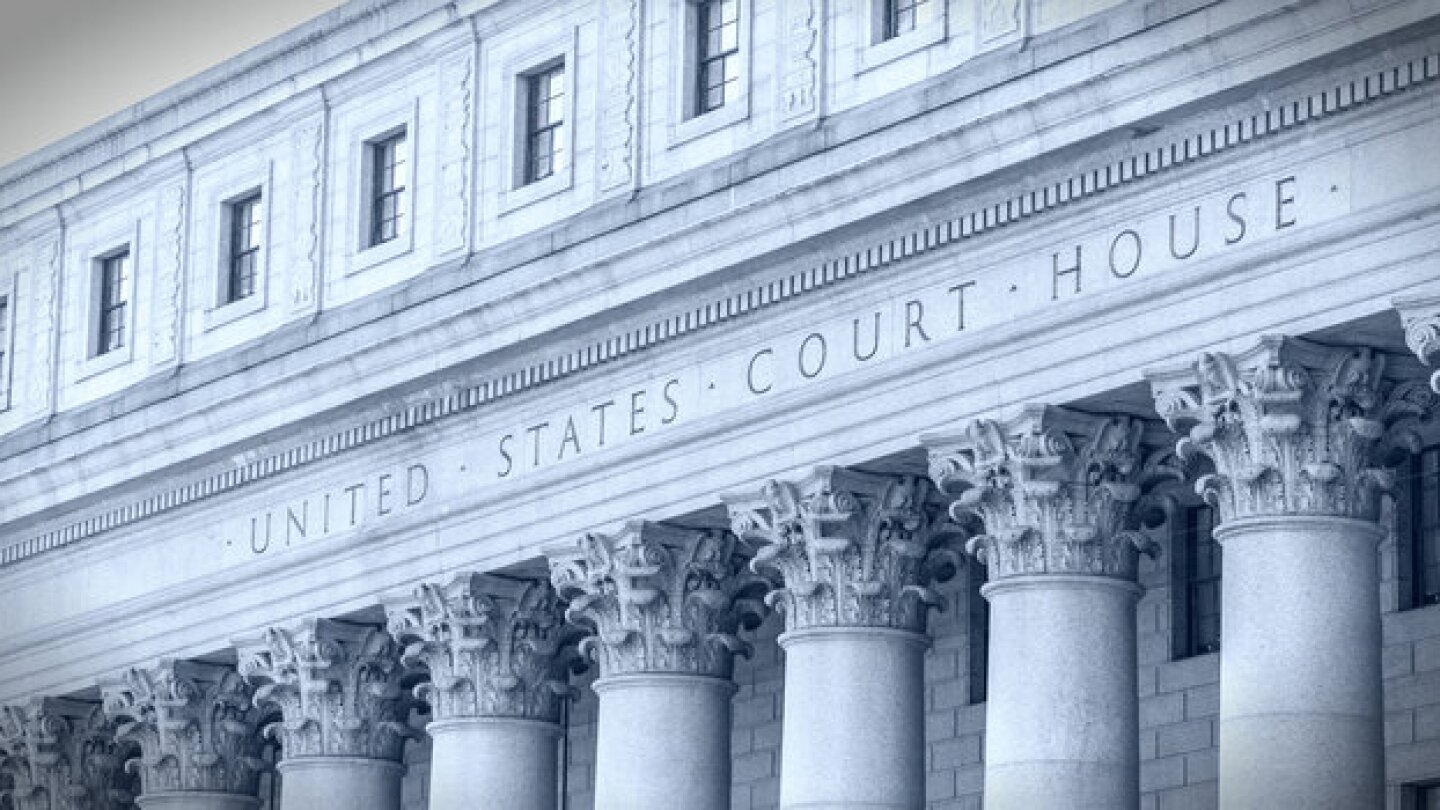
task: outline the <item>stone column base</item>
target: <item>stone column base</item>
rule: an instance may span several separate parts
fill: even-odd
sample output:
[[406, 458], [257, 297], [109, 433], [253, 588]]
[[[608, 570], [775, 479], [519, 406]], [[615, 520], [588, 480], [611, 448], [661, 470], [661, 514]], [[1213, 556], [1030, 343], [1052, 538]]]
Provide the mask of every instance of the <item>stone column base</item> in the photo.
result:
[[282, 778], [281, 799], [282, 810], [327, 810], [343, 808], [363, 808], [367, 810], [401, 810], [401, 782], [406, 769], [401, 763], [385, 760], [350, 757], [303, 757], [281, 761], [276, 767]]
[[924, 634], [894, 628], [803, 628], [782, 634], [779, 641], [785, 652], [784, 726], [780, 807], [784, 810], [827, 808], [834, 810], [922, 810], [925, 805], [924, 687], [923, 658], [930, 641]]
[[669, 673], [644, 673], [602, 677], [592, 685], [599, 699], [596, 762], [595, 810], [729, 810], [731, 785], [731, 700], [737, 688], [729, 679]]
[[556, 810], [559, 796], [558, 769], [558, 740], [562, 731], [558, 723], [506, 717], [482, 717], [431, 721], [426, 729], [433, 742], [430, 769], [429, 810], [473, 810], [477, 808], [504, 808], [508, 810]]
[[259, 798], [235, 794], [193, 791], [179, 791], [173, 792], [142, 795], [136, 798], [136, 804], [143, 810], [254, 810], [260, 806]]

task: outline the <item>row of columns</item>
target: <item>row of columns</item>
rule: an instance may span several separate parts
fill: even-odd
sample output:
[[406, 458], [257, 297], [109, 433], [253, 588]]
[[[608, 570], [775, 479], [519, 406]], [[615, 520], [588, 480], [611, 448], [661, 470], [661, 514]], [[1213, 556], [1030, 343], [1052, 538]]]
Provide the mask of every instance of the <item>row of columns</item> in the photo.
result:
[[263, 732], [281, 741], [284, 810], [398, 807], [408, 715], [419, 699], [432, 709], [431, 808], [556, 809], [557, 741], [571, 674], [588, 658], [598, 667], [597, 810], [721, 810], [729, 807], [732, 667], [767, 604], [784, 615], [785, 677], [780, 807], [912, 810], [925, 806], [923, 664], [927, 612], [944, 603], [932, 586], [960, 566], [959, 542], [988, 568], [991, 617], [984, 798], [990, 810], [1136, 808], [1139, 801], [1135, 613], [1137, 556], [1157, 551], [1140, 528], [1147, 500], [1189, 480], [1220, 513], [1217, 538], [1226, 548], [1220, 723], [1220, 806], [1380, 807], [1384, 785], [1376, 557], [1379, 502], [1397, 451], [1418, 449], [1411, 425], [1434, 409], [1438, 397], [1423, 384], [1389, 378], [1380, 353], [1267, 337], [1242, 355], [1206, 354], [1194, 363], [1149, 374], [1158, 413], [1182, 437], [1177, 446], [1138, 418], [1030, 405], [1006, 421], [976, 420], [957, 432], [921, 437], [931, 459], [928, 479], [819, 467], [803, 478], [720, 496], [730, 512], [730, 532], [638, 522], [546, 552], [550, 582], [467, 574], [385, 602], [388, 628], [316, 618], [238, 641], [239, 668], [171, 660], [103, 682], [103, 705], [46, 698], [0, 711], [0, 743], [17, 810], [121, 806], [133, 798], [119, 788], [125, 758], [141, 778], [140, 806], [231, 810], [254, 807]]

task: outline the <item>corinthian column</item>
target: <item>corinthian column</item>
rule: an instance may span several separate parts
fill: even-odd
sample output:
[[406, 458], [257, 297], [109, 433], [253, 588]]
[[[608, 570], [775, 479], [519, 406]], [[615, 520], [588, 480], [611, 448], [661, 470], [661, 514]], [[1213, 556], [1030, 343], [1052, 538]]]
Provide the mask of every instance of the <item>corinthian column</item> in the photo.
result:
[[182, 810], [252, 810], [257, 807], [258, 773], [266, 767], [261, 759], [260, 712], [252, 705], [253, 690], [229, 667], [186, 661], [164, 661], [150, 669], [129, 669], [118, 678], [101, 683], [105, 713], [118, 722], [117, 738], [138, 743], [142, 756], [128, 767], [139, 770], [143, 791], [137, 803], [144, 809], [171, 808]]
[[1191, 365], [1149, 374], [1159, 413], [1184, 436], [1177, 450], [1210, 458], [1215, 470], [1197, 481], [1197, 489], [1222, 518], [1214, 536], [1225, 547], [1222, 605], [1225, 632], [1221, 660], [1219, 803], [1226, 808], [1301, 807], [1316, 810], [1382, 807], [1384, 786], [1377, 547], [1384, 530], [1377, 524], [1379, 497], [1392, 483], [1381, 453], [1395, 446], [1418, 446], [1418, 440], [1404, 430], [1404, 422], [1433, 407], [1435, 397], [1421, 383], [1392, 384], [1384, 378], [1385, 358], [1371, 350], [1330, 348], [1282, 337], [1268, 337], [1241, 355], [1207, 354]]
[[1009, 422], [975, 421], [961, 434], [921, 438], [929, 448], [933, 478], [944, 491], [960, 493], [950, 510], [957, 521], [980, 519], [985, 529], [966, 546], [988, 567], [989, 582], [981, 592], [991, 602], [985, 765], [985, 805], [992, 810], [1120, 810], [1139, 807], [1137, 681], [1135, 603], [1142, 590], [1136, 583], [1137, 550], [1154, 550], [1133, 527], [1133, 508], [1147, 484], [1179, 475], [1163, 454], [1146, 458], [1141, 445], [1143, 423], [1126, 417], [1095, 416], [1046, 406], [1029, 406]]
[[397, 645], [385, 632], [372, 626], [311, 618], [287, 628], [270, 628], [258, 639], [237, 642], [241, 674], [256, 688], [254, 703], [261, 708], [280, 713], [280, 720], [267, 726], [266, 733], [281, 742], [282, 810], [316, 810], [320, 808], [364, 808], [368, 810], [400, 810], [403, 742], [412, 732], [406, 721], [411, 704], [401, 686], [402, 669]]
[[[1407, 345], [1425, 365], [1434, 366], [1440, 362], [1440, 296], [1398, 298], [1394, 303], [1401, 317]], [[1429, 377], [1433, 392], [1440, 393], [1440, 368]]]
[[0, 761], [0, 771], [9, 775], [12, 785], [9, 794], [15, 810], [117, 810], [133, 806], [135, 782], [125, 771], [125, 762], [133, 752], [133, 744], [115, 739], [115, 725], [108, 721], [98, 703], [41, 697], [23, 705], [4, 706], [0, 714], [0, 749], [5, 754]]
[[472, 573], [457, 577], [447, 585], [422, 584], [411, 598], [387, 603], [390, 633], [405, 646], [402, 662], [425, 665], [431, 681], [417, 687], [417, 695], [430, 704], [433, 718], [426, 730], [433, 740], [429, 801], [430, 810], [471, 810], [475, 808], [505, 808], [509, 810], [554, 810], [558, 805], [558, 742], [562, 701], [569, 695], [568, 668], [575, 650], [567, 644], [575, 629], [564, 624], [563, 609], [552, 587], [544, 582], [509, 580]]
[[923, 655], [929, 643], [925, 630], [927, 609], [943, 600], [927, 586], [937, 572], [952, 571], [958, 556], [932, 548], [939, 536], [926, 500], [931, 487], [923, 478], [868, 475], [832, 467], [819, 467], [800, 482], [769, 481], [757, 492], [724, 496], [735, 533], [760, 546], [751, 567], [777, 572], [785, 584], [766, 599], [784, 613], [786, 628], [779, 641], [786, 651], [781, 786], [781, 808], [865, 808], [869, 810], [918, 810], [925, 806]]
[[732, 664], [734, 653], [748, 654], [748, 646], [737, 637], [738, 629], [758, 625], [760, 605], [746, 597], [753, 590], [763, 590], [763, 582], [746, 574], [731, 534], [693, 531], [637, 521], [613, 536], [586, 535], [575, 550], [549, 553], [553, 584], [570, 602], [566, 617], [596, 630], [581, 642], [580, 651], [598, 662], [600, 675], [593, 687], [599, 697], [595, 810], [729, 810], [730, 802]]

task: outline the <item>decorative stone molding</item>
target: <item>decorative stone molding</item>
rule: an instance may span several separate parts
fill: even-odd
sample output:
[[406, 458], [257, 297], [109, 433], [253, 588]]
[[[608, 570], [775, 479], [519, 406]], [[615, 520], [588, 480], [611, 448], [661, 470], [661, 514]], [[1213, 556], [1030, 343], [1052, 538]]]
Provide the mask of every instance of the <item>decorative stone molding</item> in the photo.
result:
[[[1412, 298], [1398, 299], [1394, 303], [1402, 321], [1407, 345], [1425, 364], [1432, 367], [1440, 363], [1440, 295], [1426, 298]], [[1430, 376], [1430, 384], [1433, 391], [1440, 394], [1440, 368]]]
[[180, 275], [184, 266], [185, 238], [189, 193], [189, 181], [183, 179], [165, 187], [158, 195], [160, 249], [155, 259], [154, 302], [154, 321], [151, 327], [151, 363], [157, 367], [177, 359], [180, 327], [181, 291]]
[[[963, 243], [1117, 189], [1168, 173], [1363, 107], [1440, 79], [1440, 54], [1434, 53], [1400, 62], [1317, 91], [1259, 108], [1232, 120], [1208, 124], [1189, 133], [985, 203], [863, 245], [674, 312], [665, 313], [562, 354], [535, 359], [472, 382], [450, 386], [377, 415], [369, 415], [342, 429], [287, 446], [255, 448], [238, 462], [210, 470], [176, 486], [131, 501], [105, 507], [78, 520], [51, 527], [0, 548], [0, 566], [8, 565], [229, 492], [256, 481], [283, 474], [427, 425], [472, 412], [546, 384], [588, 372], [618, 360], [900, 264], [915, 257]], [[318, 268], [318, 225], [297, 241], [308, 246], [311, 268]], [[316, 128], [312, 146], [317, 156], [323, 152], [323, 130]], [[323, 162], [308, 158], [312, 180], [321, 176]], [[302, 212], [296, 222], [319, 223]], [[49, 377], [32, 375], [37, 386]]]
[[258, 707], [278, 709], [282, 719], [265, 727], [265, 734], [280, 740], [285, 760], [307, 757], [354, 757], [401, 761], [404, 740], [415, 735], [407, 721], [412, 703], [403, 687], [399, 645], [383, 631], [373, 626], [312, 618], [288, 628], [269, 628], [260, 639], [237, 641], [240, 674], [256, 688], [254, 702]]
[[234, 669], [223, 666], [196, 662], [167, 660], [150, 669], [129, 669], [116, 679], [100, 683], [105, 713], [118, 724], [117, 738], [138, 743], [142, 757], [127, 763], [127, 769], [140, 772], [144, 794], [200, 791], [256, 796], [259, 774], [267, 767], [262, 759], [261, 714], [252, 702], [253, 691]]
[[610, 46], [603, 50], [603, 78], [607, 100], [601, 109], [599, 179], [601, 191], [606, 191], [633, 183], [635, 168], [636, 123], [639, 99], [641, 5], [639, 0], [607, 0], [603, 6], [604, 25]]
[[975, 420], [960, 434], [921, 437], [929, 452], [932, 478], [943, 491], [959, 495], [951, 507], [951, 518], [962, 523], [978, 519], [985, 529], [967, 542], [967, 550], [987, 565], [991, 582], [1014, 576], [1041, 574], [1089, 575], [1134, 580], [1137, 570], [1137, 552], [1154, 555], [1159, 547], [1138, 530], [1138, 505], [1145, 494], [1166, 481], [1182, 480], [1180, 462], [1170, 452], [1148, 452], [1142, 444], [1144, 422], [1130, 417], [1093, 415], [1044, 405], [1029, 405], [1008, 421]]
[[817, 88], [819, 73], [817, 52], [820, 40], [820, 27], [822, 15], [819, 0], [784, 0], [785, 22], [784, 41], [785, 59], [782, 79], [783, 117], [787, 120], [814, 114], [817, 110]]
[[638, 673], [678, 673], [730, 678], [734, 654], [748, 655], [751, 647], [737, 636], [740, 629], [758, 626], [763, 608], [757, 598], [765, 590], [765, 582], [747, 571], [735, 538], [727, 532], [691, 530], [638, 521], [629, 523], [616, 535], [586, 534], [573, 550], [548, 552], [554, 587], [570, 602], [565, 618], [595, 629], [595, 634], [580, 641], [580, 653], [599, 662], [601, 677]]
[[944, 607], [944, 598], [929, 586], [934, 581], [950, 577], [962, 562], [958, 554], [943, 541], [959, 528], [944, 522], [941, 508], [930, 501], [932, 486], [922, 477], [865, 474], [838, 467], [820, 466], [799, 482], [768, 480], [758, 492], [723, 495], [736, 535], [760, 546], [750, 566], [756, 571], [772, 570], [779, 574], [785, 586], [774, 590], [765, 601], [785, 613], [787, 630], [821, 627], [883, 627], [923, 632], [929, 607]]
[[324, 154], [326, 138], [325, 117], [317, 115], [297, 126], [292, 132], [291, 141], [298, 178], [294, 190], [294, 214], [290, 224], [293, 256], [288, 272], [289, 308], [292, 313], [308, 311], [314, 303], [320, 271], [320, 230], [323, 213], [322, 193], [324, 178]]
[[567, 676], [575, 658], [574, 643], [580, 630], [564, 622], [564, 607], [549, 582], [512, 580], [472, 573], [459, 575], [447, 585], [421, 584], [412, 597], [387, 603], [390, 634], [405, 645], [401, 661], [408, 666], [424, 666], [430, 672], [430, 681], [417, 687], [416, 696], [430, 704], [435, 720], [481, 717], [513, 717], [558, 722], [562, 701], [571, 694]]
[[1386, 355], [1366, 348], [1334, 348], [1283, 336], [1266, 336], [1252, 349], [1240, 355], [1205, 353], [1195, 362], [1176, 369], [1147, 373], [1159, 413], [1182, 437], [1176, 448], [1182, 458], [1201, 454], [1213, 460], [1215, 471], [1196, 480], [1196, 492], [1218, 509], [1222, 521], [1256, 516], [1321, 515], [1377, 520], [1381, 494], [1394, 486], [1390, 465], [1399, 459], [1391, 450], [1417, 451], [1421, 443], [1414, 424], [1434, 411], [1438, 398], [1418, 381], [1393, 382], [1385, 378]]
[[0, 749], [5, 754], [0, 761], [0, 771], [10, 776], [12, 787], [7, 791], [15, 810], [115, 810], [132, 806], [137, 785], [133, 776], [126, 772], [125, 763], [133, 751], [133, 743], [116, 739], [116, 728], [97, 703], [53, 698], [37, 698], [24, 705], [13, 705], [0, 708]]

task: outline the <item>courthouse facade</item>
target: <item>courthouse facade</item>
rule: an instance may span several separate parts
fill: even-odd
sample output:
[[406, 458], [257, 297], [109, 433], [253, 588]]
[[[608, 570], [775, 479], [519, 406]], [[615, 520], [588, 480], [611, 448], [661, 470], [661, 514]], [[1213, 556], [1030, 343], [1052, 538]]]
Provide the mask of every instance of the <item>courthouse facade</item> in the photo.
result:
[[359, 0], [5, 168], [0, 179], [0, 807], [397, 810], [1050, 809], [1440, 809], [1440, 45], [1440, 8], [1431, 0]]

